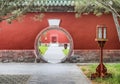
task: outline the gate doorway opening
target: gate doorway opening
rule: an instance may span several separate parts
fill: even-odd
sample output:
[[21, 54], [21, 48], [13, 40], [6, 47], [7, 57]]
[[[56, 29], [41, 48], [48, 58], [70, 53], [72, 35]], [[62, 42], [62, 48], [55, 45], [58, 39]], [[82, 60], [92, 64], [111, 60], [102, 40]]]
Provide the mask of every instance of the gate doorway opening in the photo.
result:
[[51, 36], [51, 43], [57, 43], [58, 42], [57, 38], [58, 40], [57, 36]]
[[40, 57], [43, 60], [50, 63], [58, 63], [63, 62], [68, 58], [71, 56], [73, 49], [73, 41], [71, 35], [64, 29], [60, 27], [56, 26], [51, 26], [53, 27], [47, 28], [45, 29], [40, 32], [36, 38], [35, 45], [34, 45], [35, 47], [36, 57]]

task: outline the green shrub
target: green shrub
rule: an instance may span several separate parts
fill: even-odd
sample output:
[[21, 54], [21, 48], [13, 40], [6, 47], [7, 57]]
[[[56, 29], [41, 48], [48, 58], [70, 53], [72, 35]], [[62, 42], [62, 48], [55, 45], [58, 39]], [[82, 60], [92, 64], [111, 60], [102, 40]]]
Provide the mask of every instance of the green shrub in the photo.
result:
[[39, 50], [42, 56], [43, 55], [44, 55], [48, 48], [48, 47], [44, 45], [40, 45], [42, 46], [39, 46]]

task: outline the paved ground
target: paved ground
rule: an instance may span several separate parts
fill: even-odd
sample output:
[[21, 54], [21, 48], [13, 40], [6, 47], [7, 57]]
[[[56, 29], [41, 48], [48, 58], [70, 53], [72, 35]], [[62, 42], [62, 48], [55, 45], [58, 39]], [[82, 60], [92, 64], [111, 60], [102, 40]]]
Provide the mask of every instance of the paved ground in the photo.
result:
[[30, 81], [29, 79], [28, 84], [91, 84], [91, 83], [79, 69], [76, 65], [77, 64], [67, 64], [63, 63], [62, 65], [62, 63], [58, 64], [51, 64], [45, 63], [41, 64], [40, 62], [40, 64], [32, 63], [25, 63], [21, 64], [17, 63], [8, 63], [10, 64], [5, 63], [4, 64], [0, 64], [0, 74], [13, 74], [11, 75], [16, 74], [30, 74], [31, 76]]
[[65, 48], [63, 47], [55, 46], [52, 46], [48, 47], [48, 49], [45, 54], [44, 57], [48, 62], [53, 63], [57, 63], [61, 62], [61, 61], [65, 56], [65, 55], [62, 50]]

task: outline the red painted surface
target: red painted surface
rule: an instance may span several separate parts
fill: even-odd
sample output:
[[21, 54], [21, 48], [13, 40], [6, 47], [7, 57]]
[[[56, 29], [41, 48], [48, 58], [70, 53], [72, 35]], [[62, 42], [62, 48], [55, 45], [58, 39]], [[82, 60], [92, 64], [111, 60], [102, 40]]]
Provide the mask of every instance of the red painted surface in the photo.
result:
[[56, 42], [61, 43], [68, 43], [69, 41], [65, 33], [61, 31], [55, 30], [52, 30], [48, 31], [44, 34], [41, 36], [41, 42], [44, 43], [51, 43], [52, 42], [52, 38], [52, 37], [56, 37], [56, 39], [53, 39], [54, 40], [56, 40]]
[[71, 35], [73, 39], [74, 45], [74, 49], [97, 49], [98, 47], [97, 42], [95, 42], [96, 32], [96, 25], [101, 24], [106, 24], [108, 32], [108, 41], [105, 46], [106, 49], [120, 49], [120, 43], [118, 39], [117, 33], [113, 19], [111, 14], [107, 15], [103, 15], [98, 17], [91, 14], [87, 15], [84, 15], [79, 18], [75, 18], [75, 14], [73, 13], [45, 13], [45, 16], [42, 21], [34, 21], [33, 18], [37, 13], [30, 13], [26, 15], [23, 21], [19, 22], [14, 20], [12, 24], [9, 24], [5, 22], [0, 23], [0, 49], [34, 49], [34, 42], [36, 37], [41, 30], [49, 26], [48, 25], [47, 19], [54, 18], [58, 18], [62, 20], [60, 26], [66, 29]]

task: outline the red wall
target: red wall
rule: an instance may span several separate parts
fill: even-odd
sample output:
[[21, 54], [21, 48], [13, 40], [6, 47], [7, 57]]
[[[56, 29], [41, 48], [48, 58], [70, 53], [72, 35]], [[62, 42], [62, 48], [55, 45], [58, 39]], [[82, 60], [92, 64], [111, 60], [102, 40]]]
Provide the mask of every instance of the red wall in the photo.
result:
[[[41, 37], [41, 42], [44, 43], [50, 43], [51, 41], [51, 36], [56, 36], [57, 38], [57, 42], [60, 43], [68, 43], [69, 42], [68, 38], [67, 38], [65, 33], [61, 31], [55, 30], [49, 30], [51, 31], [47, 31], [45, 35], [43, 34]], [[47, 38], [47, 39], [46, 40], [46, 38]]]
[[73, 13], [45, 13], [45, 16], [42, 21], [35, 21], [33, 20], [33, 16], [35, 16], [35, 13], [30, 13], [26, 15], [23, 21], [17, 22], [19, 21], [13, 21], [13, 23], [11, 24], [6, 23], [5, 21], [0, 23], [0, 49], [33, 49], [34, 47], [34, 42], [36, 37], [41, 30], [49, 26], [48, 25], [47, 19], [54, 18], [58, 18], [62, 20], [60, 26], [66, 29], [71, 35], [73, 39], [74, 43], [74, 48], [77, 49], [97, 49], [98, 47], [97, 43], [95, 41], [96, 29], [96, 25], [101, 24], [106, 24], [108, 32], [108, 41], [105, 46], [106, 49], [120, 49], [120, 43], [118, 39], [117, 33], [113, 19], [111, 14], [107, 15], [103, 15], [99, 17], [92, 15], [93, 14], [88, 15], [84, 15], [79, 18], [75, 18], [75, 14]]

